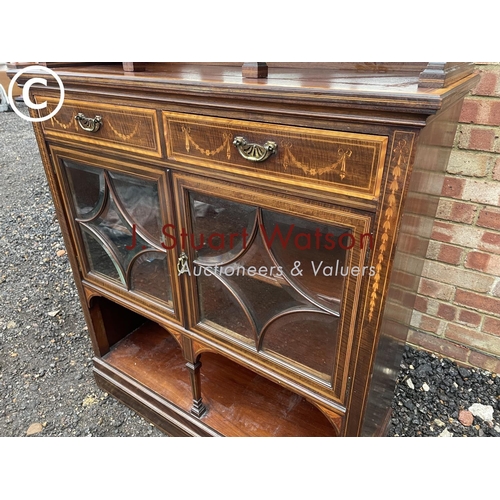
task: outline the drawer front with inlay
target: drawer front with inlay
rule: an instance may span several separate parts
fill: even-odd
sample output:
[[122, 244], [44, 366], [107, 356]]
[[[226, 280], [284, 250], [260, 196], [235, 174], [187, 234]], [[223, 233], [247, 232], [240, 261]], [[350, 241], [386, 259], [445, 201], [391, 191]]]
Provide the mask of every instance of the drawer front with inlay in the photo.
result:
[[[155, 110], [126, 106], [118, 106], [110, 104], [100, 103], [82, 102], [74, 100], [65, 100], [61, 109], [50, 119], [42, 122], [43, 129], [47, 137], [75, 140], [81, 143], [92, 144], [157, 157], [161, 156], [160, 138], [157, 118]], [[58, 100], [41, 96], [37, 101], [47, 101], [47, 107], [39, 112], [44, 115], [51, 113], [57, 106]]]
[[378, 199], [387, 145], [387, 137], [267, 124], [194, 115], [164, 112], [163, 117], [166, 136], [167, 154], [170, 159], [183, 163], [202, 166], [225, 171], [242, 173], [249, 176], [324, 191], [344, 194], [370, 200]]

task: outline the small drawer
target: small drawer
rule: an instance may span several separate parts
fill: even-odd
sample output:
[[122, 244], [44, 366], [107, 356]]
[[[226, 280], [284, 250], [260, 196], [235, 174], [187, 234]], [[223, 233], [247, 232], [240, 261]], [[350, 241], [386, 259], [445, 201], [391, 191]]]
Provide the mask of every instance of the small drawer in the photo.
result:
[[232, 172], [311, 189], [337, 193], [372, 200], [378, 199], [387, 145], [387, 137], [381, 136], [338, 132], [325, 130], [224, 119], [194, 115], [164, 112], [163, 116], [168, 158], [183, 163]]
[[[74, 100], [65, 100], [63, 105], [57, 114], [48, 120], [41, 122], [46, 136], [68, 140], [75, 140], [81, 143], [93, 144], [136, 153], [145, 154], [155, 157], [161, 157], [160, 136], [156, 111], [149, 109], [100, 103], [82, 102]], [[47, 101], [47, 107], [40, 112], [46, 115], [51, 113], [58, 104], [58, 100], [48, 97], [37, 97], [37, 102]]]

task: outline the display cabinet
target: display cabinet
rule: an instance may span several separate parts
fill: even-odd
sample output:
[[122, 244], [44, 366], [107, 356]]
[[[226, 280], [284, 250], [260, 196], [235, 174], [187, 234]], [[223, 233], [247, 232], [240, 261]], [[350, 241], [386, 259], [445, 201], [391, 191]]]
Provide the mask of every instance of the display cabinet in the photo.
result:
[[[463, 98], [475, 82], [470, 65], [454, 63], [358, 64], [139, 64], [135, 63], [71, 65], [54, 65], [65, 86], [66, 97], [59, 112], [34, 127], [95, 352], [94, 372], [98, 385], [173, 436], [350, 436], [383, 434], [389, 418], [392, 395], [422, 265]], [[48, 105], [35, 116], [47, 116], [59, 103], [57, 85], [31, 86], [33, 100]]]

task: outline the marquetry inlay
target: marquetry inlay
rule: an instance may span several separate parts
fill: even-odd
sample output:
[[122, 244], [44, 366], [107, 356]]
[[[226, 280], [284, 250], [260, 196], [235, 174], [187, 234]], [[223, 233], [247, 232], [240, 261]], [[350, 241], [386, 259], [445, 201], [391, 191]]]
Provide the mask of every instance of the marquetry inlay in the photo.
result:
[[382, 230], [375, 266], [376, 273], [372, 281], [369, 305], [369, 321], [372, 320], [376, 304], [382, 289], [381, 284], [381, 276], [385, 261], [394, 231], [394, 225], [399, 208], [400, 196], [410, 158], [414, 135], [414, 133], [396, 132], [394, 136], [393, 147], [391, 152], [389, 184], [386, 191], [387, 201], [381, 220]]

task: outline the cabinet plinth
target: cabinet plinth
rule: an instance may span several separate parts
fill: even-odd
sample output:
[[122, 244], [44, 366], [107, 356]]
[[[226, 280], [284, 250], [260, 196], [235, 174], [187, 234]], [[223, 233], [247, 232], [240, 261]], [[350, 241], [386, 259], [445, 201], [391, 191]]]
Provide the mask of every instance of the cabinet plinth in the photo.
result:
[[[446, 66], [442, 63], [366, 64], [268, 64], [254, 77], [246, 67], [217, 64], [141, 63], [140, 71], [131, 72], [135, 62], [112, 65], [56, 66], [66, 90], [66, 99], [57, 115], [33, 125], [95, 352], [94, 369], [97, 384], [168, 433], [179, 436], [335, 436], [383, 435], [389, 418], [394, 386], [443, 179], [463, 99], [476, 80], [468, 65]], [[46, 117], [58, 104], [58, 90], [51, 85], [30, 87], [33, 101], [48, 105], [35, 113]]]

